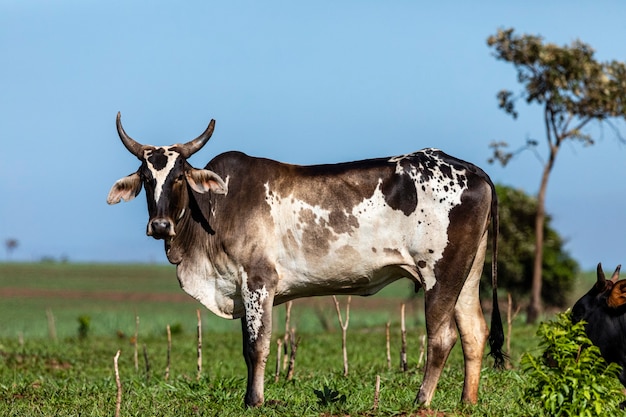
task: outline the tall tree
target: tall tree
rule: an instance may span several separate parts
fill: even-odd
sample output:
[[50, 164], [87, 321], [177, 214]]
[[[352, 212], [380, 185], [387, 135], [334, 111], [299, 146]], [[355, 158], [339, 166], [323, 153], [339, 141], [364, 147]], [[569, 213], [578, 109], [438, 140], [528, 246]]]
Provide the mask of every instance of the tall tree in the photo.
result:
[[[544, 226], [546, 215], [545, 204], [548, 181], [561, 147], [566, 141], [579, 142], [585, 145], [594, 145], [593, 138], [587, 129], [592, 121], [610, 126], [619, 140], [624, 141], [612, 120], [626, 120], [626, 64], [617, 61], [599, 62], [594, 58], [594, 51], [589, 45], [577, 40], [567, 47], [544, 42], [542, 37], [533, 35], [516, 35], [513, 28], [499, 31], [487, 39], [487, 43], [494, 51], [496, 59], [512, 63], [517, 71], [518, 80], [525, 88], [518, 94], [502, 89], [497, 95], [499, 107], [515, 119], [518, 115], [515, 105], [518, 99], [524, 99], [529, 104], [536, 103], [543, 107], [543, 115], [547, 148], [547, 158], [542, 161], [543, 167], [537, 198], [537, 211], [535, 217], [535, 255], [533, 271], [531, 298], [527, 313], [527, 322], [534, 323], [542, 309], [541, 303]], [[508, 151], [506, 141], [491, 144], [494, 153], [491, 161], [498, 161], [505, 166], [516, 153]], [[536, 147], [539, 142], [528, 140], [525, 147]]]

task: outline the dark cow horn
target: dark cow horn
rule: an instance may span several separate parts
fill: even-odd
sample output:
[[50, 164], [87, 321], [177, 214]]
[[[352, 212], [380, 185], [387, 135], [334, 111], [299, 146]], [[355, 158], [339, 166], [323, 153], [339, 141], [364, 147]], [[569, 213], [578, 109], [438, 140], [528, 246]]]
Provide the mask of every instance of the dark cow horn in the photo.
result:
[[611, 281], [614, 283], [618, 281], [619, 279], [619, 275], [621, 267], [621, 263], [620, 265], [618, 265], [616, 269], [611, 278]]
[[181, 151], [180, 152], [183, 157], [187, 158], [189, 157], [201, 149], [208, 141], [212, 135], [214, 130], [215, 125], [215, 121], [213, 118], [206, 129], [201, 135], [194, 139], [180, 146]]
[[599, 284], [603, 284], [606, 282], [606, 278], [604, 272], [603, 272], [601, 263], [598, 263], [597, 268], [597, 283]]
[[116, 120], [117, 131], [120, 138], [125, 147], [134, 155], [138, 158], [141, 159], [143, 155], [142, 154], [143, 145], [137, 142], [127, 135], [122, 126], [121, 121], [121, 114], [122, 113], [118, 112]]

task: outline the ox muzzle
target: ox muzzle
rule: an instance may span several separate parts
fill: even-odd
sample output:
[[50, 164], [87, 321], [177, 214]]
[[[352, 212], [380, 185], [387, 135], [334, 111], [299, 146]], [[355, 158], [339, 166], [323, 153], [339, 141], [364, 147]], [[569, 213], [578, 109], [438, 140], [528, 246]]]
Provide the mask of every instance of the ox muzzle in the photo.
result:
[[156, 239], [165, 239], [170, 238], [175, 236], [174, 224], [172, 220], [168, 218], [154, 218], [149, 221], [147, 228], [147, 235], [152, 237]]

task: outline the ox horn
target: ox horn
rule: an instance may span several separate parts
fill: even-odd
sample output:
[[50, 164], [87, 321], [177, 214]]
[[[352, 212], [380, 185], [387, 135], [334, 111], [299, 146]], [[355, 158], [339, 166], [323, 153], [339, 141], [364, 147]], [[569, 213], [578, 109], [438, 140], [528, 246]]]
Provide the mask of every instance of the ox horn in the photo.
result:
[[620, 265], [618, 265], [616, 269], [611, 278], [611, 280], [614, 284], [615, 283], [619, 280], [619, 275], [621, 267], [621, 263]]
[[180, 154], [185, 158], [189, 157], [201, 149], [208, 141], [212, 135], [214, 130], [215, 125], [215, 121], [213, 118], [206, 129], [201, 135], [194, 139], [180, 146]]
[[597, 283], [604, 283], [606, 280], [605, 274], [604, 274], [601, 263], [598, 263], [597, 268]]
[[122, 113], [118, 112], [116, 120], [116, 125], [119, 137], [124, 145], [128, 150], [130, 152], [138, 158], [141, 159], [143, 155], [142, 154], [143, 145], [137, 142], [127, 135], [122, 126], [121, 119], [121, 114]]
[[610, 284], [607, 282], [606, 277], [603, 271], [601, 263], [598, 263], [597, 268], [597, 281], [595, 285], [595, 287], [600, 293], [604, 292], [607, 288], [608, 287], [612, 287], [612, 283]]

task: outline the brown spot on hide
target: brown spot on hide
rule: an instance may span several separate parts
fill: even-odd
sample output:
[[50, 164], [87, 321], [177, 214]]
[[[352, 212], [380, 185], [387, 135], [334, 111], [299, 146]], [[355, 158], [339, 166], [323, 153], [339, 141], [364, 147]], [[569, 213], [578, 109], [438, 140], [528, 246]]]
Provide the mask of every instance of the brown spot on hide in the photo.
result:
[[358, 229], [359, 225], [358, 219], [354, 215], [343, 212], [338, 210], [335, 210], [329, 213], [329, 226], [333, 229], [335, 233], [339, 234], [344, 233], [350, 233], [354, 229]]
[[360, 256], [358, 251], [351, 246], [347, 245], [344, 245], [336, 251], [336, 255], [340, 258], [344, 260], [350, 260], [356, 262], [360, 261]]
[[287, 230], [287, 231], [283, 237], [282, 236], [283, 245], [290, 250], [294, 250], [297, 249], [297, 243], [295, 238], [291, 230]]
[[307, 257], [318, 258], [325, 256], [330, 251], [330, 242], [337, 239], [336, 238], [325, 220], [320, 218], [310, 209], [302, 209], [299, 214], [298, 220], [299, 219], [302, 230], [303, 249]]
[[310, 225], [315, 224], [317, 217], [311, 209], [301, 209], [298, 218], [299, 222], [305, 225]]
[[303, 243], [303, 249], [307, 257], [319, 258], [325, 256], [330, 251], [330, 242], [333, 238], [331, 230], [327, 228], [313, 224], [314, 225], [308, 225], [304, 228], [302, 237]]

